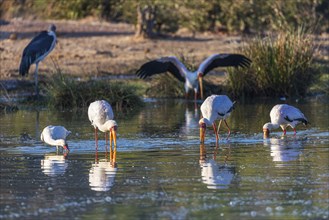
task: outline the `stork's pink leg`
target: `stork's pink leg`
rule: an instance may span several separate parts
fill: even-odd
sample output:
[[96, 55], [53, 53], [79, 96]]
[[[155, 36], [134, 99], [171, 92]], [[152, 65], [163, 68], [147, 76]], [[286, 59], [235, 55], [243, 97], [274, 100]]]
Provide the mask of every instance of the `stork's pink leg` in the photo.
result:
[[105, 144], [106, 154], [107, 152], [108, 140], [108, 136], [106, 131], [105, 134], [105, 138], [106, 146]]
[[219, 139], [219, 137], [217, 131], [215, 122], [214, 121], [213, 126], [214, 132], [216, 136], [216, 141], [220, 140]]
[[98, 146], [98, 139], [97, 128], [95, 128], [95, 135], [94, 133], [95, 137], [95, 145], [97, 146], [95, 146], [97, 150]]
[[285, 137], [286, 133], [286, 129], [283, 130], [283, 134]]
[[230, 128], [227, 123], [225, 119], [224, 121], [226, 126], [227, 126], [228, 130], [228, 134], [227, 139], [229, 138], [231, 133]]
[[297, 128], [292, 129], [294, 130], [294, 136], [296, 136], [296, 132], [297, 134], [296, 129]]
[[96, 148], [95, 155], [95, 162], [98, 162], [98, 148]]

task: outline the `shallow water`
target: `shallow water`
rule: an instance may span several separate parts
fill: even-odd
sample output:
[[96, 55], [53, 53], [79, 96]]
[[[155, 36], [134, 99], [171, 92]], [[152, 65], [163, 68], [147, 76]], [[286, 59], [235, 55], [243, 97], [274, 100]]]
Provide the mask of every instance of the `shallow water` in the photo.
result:
[[[224, 126], [219, 133], [222, 138], [216, 147], [215, 137], [211, 129], [207, 130], [205, 145], [199, 145], [199, 134], [198, 121], [200, 117], [199, 111], [194, 109], [193, 103], [188, 103], [180, 100], [166, 101], [149, 100], [144, 108], [137, 112], [118, 115], [118, 145], [116, 153], [105, 148], [104, 134], [99, 134], [99, 146], [96, 152], [93, 131], [86, 112], [22, 111], [1, 114], [0, 158], [1, 168], [0, 219], [18, 218], [41, 219], [47, 218], [55, 219], [129, 219], [133, 218], [146, 219], [154, 218], [167, 219], [234, 219], [263, 218], [274, 219], [280, 218], [301, 219], [329, 219], [329, 189], [329, 121], [328, 117], [329, 105], [316, 102], [292, 103], [304, 112], [311, 123], [307, 128], [301, 125], [297, 127], [297, 137], [290, 129], [286, 138], [281, 137], [282, 132], [278, 130], [272, 134], [270, 139], [262, 140], [262, 125], [269, 120], [269, 112], [274, 103], [266, 103], [258, 102], [246, 104], [239, 103], [228, 121], [232, 131], [229, 141], [225, 140], [227, 131]], [[71, 152], [66, 156], [61, 152], [56, 153], [56, 148], [47, 146], [40, 141], [40, 133], [44, 127], [51, 124], [64, 126], [73, 133], [67, 138]]]

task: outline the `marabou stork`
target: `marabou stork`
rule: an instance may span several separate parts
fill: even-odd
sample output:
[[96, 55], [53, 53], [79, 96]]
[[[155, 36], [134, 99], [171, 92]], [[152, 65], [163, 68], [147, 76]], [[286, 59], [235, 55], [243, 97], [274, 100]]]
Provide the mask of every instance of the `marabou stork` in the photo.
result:
[[34, 64], [36, 65], [34, 74], [35, 86], [35, 92], [37, 97], [39, 96], [38, 83], [38, 68], [39, 62], [43, 60], [54, 48], [56, 44], [56, 36], [55, 32], [57, 27], [53, 24], [51, 24], [48, 29], [48, 31], [43, 31], [33, 38], [30, 43], [26, 46], [23, 52], [20, 64], [19, 70], [19, 74], [23, 76], [27, 75], [29, 71], [31, 65]]

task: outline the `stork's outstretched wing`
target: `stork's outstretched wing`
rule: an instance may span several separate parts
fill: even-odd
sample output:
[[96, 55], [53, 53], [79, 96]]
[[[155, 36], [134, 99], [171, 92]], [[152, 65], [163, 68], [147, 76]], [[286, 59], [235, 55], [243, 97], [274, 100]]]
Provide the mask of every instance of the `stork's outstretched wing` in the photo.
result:
[[162, 57], [162, 58], [150, 61], [142, 65], [139, 70], [138, 69], [136, 73], [140, 78], [144, 79], [153, 75], [162, 73], [169, 72], [179, 80], [182, 82], [185, 82], [185, 75], [187, 72], [187, 70], [183, 63], [181, 63], [176, 57], [172, 56], [169, 56], [171, 57]]
[[215, 54], [210, 56], [201, 63], [198, 69], [198, 73], [203, 73], [201, 74], [205, 75], [213, 69], [217, 67], [230, 67], [228, 66], [236, 67], [240, 66], [241, 67], [246, 67], [250, 66], [251, 60], [243, 55], [237, 54]]

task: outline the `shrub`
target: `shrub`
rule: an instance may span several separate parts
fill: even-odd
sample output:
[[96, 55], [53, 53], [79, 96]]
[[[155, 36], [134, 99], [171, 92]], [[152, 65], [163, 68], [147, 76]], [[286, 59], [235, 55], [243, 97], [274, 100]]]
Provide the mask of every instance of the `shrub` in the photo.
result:
[[108, 101], [112, 106], [114, 108], [118, 110], [135, 108], [143, 105], [143, 102], [136, 92], [136, 87], [127, 84], [123, 82], [110, 82], [106, 80], [98, 81], [79, 81], [75, 79], [71, 78], [66, 78], [60, 72], [54, 75], [52, 79], [47, 83], [45, 88], [48, 98], [50, 107], [54, 107], [62, 109], [73, 108], [88, 107], [90, 103], [94, 101], [103, 99]]
[[242, 49], [242, 53], [253, 60], [250, 69], [229, 69], [229, 79], [228, 81], [231, 92], [235, 95], [245, 94], [250, 95], [256, 94], [270, 96], [282, 95], [283, 96], [304, 96], [309, 86], [315, 77], [313, 62], [313, 56], [315, 49], [315, 45], [311, 36], [310, 36], [301, 29], [297, 31], [291, 32], [280, 32], [277, 37], [257, 38], [253, 39], [247, 46]]

